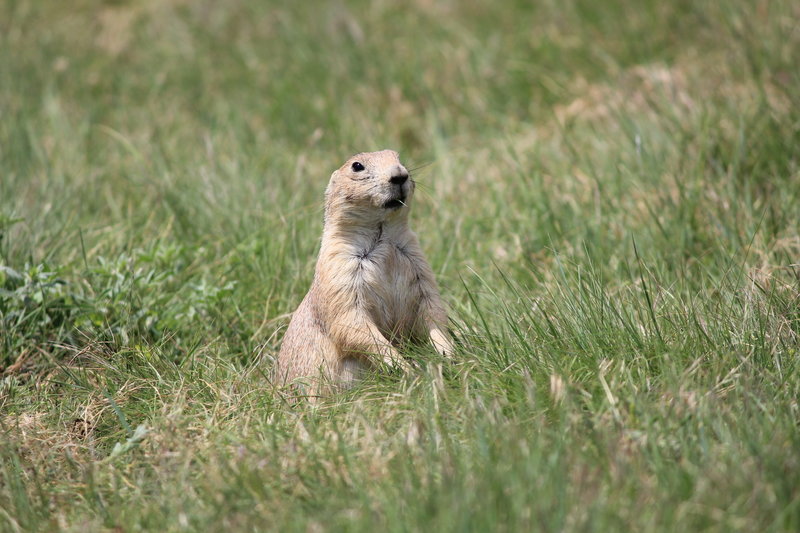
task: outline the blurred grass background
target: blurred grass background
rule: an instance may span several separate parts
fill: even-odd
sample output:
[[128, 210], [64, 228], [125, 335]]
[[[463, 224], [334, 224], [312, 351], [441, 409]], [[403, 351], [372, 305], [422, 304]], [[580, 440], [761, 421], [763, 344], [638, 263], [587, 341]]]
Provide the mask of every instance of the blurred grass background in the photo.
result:
[[[800, 259], [800, 6], [787, 0], [711, 1], [371, 2], [49, 1], [5, 0], [0, 12], [0, 530], [237, 530], [672, 531], [797, 531], [800, 527], [800, 378], [798, 370]], [[331, 171], [355, 151], [396, 148], [419, 183], [411, 218], [452, 312], [460, 353], [440, 378], [431, 349], [415, 355], [432, 362], [410, 377], [379, 376], [317, 408], [286, 405], [266, 379], [288, 318], [311, 282], [321, 228], [322, 194]]]

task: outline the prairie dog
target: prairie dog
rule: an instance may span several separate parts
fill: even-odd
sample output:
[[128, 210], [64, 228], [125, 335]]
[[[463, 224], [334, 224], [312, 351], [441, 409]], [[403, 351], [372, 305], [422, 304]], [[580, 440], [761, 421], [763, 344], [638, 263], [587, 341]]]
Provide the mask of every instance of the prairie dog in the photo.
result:
[[305, 382], [311, 395], [317, 395], [327, 388], [352, 385], [364, 371], [384, 363], [394, 367], [408, 368], [397, 348], [408, 342], [418, 343], [430, 341], [439, 353], [449, 356], [453, 347], [446, 331], [447, 314], [440, 297], [433, 273], [422, 252], [416, 236], [408, 227], [409, 206], [416, 185], [394, 150], [355, 154], [332, 174], [325, 195], [324, 224], [321, 247], [311, 288], [293, 315], [284, 337], [275, 367], [275, 375], [279, 384]]

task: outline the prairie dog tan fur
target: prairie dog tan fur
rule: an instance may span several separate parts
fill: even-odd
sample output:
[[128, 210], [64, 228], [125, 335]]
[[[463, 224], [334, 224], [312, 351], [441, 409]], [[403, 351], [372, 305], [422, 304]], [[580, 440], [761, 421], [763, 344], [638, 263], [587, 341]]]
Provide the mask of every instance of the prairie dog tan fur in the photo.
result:
[[405, 343], [431, 342], [440, 354], [451, 355], [452, 345], [446, 331], [447, 315], [439, 294], [433, 273], [422, 252], [416, 236], [408, 227], [408, 215], [415, 184], [394, 150], [384, 150], [354, 155], [332, 174], [325, 195], [325, 214], [321, 247], [311, 288], [293, 315], [284, 337], [275, 368], [277, 381], [282, 384], [306, 382], [312, 395], [322, 393], [326, 385], [347, 386], [355, 382], [364, 371], [381, 363], [406, 368], [406, 363], [397, 349]]

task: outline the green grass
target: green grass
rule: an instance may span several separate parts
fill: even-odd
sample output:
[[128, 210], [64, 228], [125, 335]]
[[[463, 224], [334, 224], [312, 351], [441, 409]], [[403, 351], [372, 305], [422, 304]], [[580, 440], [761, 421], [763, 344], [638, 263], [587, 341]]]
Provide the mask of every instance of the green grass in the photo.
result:
[[[0, 8], [0, 531], [490, 531], [800, 531], [800, 139], [800, 9], [791, 0], [546, 2], [279, 3], [148, 1], [68, 2], [9, 0]], [[427, 348], [415, 355], [427, 362], [412, 376], [373, 376], [356, 389], [315, 406], [286, 404], [267, 380], [289, 314], [309, 288], [321, 230], [322, 194], [331, 171], [353, 152], [397, 148], [420, 184], [411, 218], [448, 303], [459, 347], [453, 364], [443, 363]]]

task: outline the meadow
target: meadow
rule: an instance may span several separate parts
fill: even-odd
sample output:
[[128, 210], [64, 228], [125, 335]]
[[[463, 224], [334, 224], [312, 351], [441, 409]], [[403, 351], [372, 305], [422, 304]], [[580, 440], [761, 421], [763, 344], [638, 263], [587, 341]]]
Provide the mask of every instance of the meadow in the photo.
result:
[[[795, 531], [800, 531], [800, 7], [791, 0], [639, 0], [332, 2], [6, 0], [0, 3], [0, 531]], [[331, 172], [356, 151], [397, 149], [418, 184], [410, 217], [449, 307], [458, 350], [447, 362], [426, 346], [407, 354], [418, 368], [408, 375], [374, 374], [354, 389], [314, 405], [286, 403], [268, 374], [289, 317], [312, 280], [322, 223], [322, 195]]]

